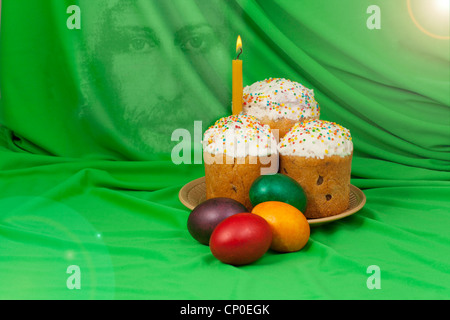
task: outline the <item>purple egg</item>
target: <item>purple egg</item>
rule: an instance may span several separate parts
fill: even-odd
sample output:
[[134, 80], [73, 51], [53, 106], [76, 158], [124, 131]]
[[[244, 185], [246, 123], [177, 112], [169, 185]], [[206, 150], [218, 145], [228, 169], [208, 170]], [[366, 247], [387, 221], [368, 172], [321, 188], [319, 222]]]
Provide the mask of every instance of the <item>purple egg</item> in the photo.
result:
[[237, 201], [229, 198], [225, 198], [213, 198], [205, 201], [195, 207], [190, 214], [187, 223], [188, 230], [192, 237], [201, 243], [209, 246], [209, 241], [212, 233], [217, 225], [226, 218], [238, 213], [249, 212], [244, 205]]

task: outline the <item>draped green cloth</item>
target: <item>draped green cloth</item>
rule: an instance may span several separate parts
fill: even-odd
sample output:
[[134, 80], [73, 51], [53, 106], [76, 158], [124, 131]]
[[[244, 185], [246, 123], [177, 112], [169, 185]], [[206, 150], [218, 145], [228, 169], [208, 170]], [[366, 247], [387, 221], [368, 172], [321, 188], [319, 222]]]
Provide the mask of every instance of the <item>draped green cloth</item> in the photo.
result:
[[[190, 0], [47, 0], [43, 1], [3, 0], [1, 14], [0, 55], [0, 299], [446, 299], [450, 298], [450, 88], [448, 12], [429, 1], [228, 0], [224, 1]], [[195, 242], [185, 226], [190, 212], [178, 199], [178, 192], [184, 184], [205, 174], [203, 164], [193, 161], [202, 144], [195, 138], [194, 121], [201, 121], [202, 132], [220, 117], [231, 114], [231, 60], [235, 58], [235, 42], [238, 34], [243, 40], [244, 86], [269, 77], [285, 77], [313, 89], [321, 108], [321, 118], [336, 122], [351, 130], [354, 144], [352, 183], [364, 191], [368, 201], [362, 210], [350, 217], [312, 229], [309, 242], [303, 250], [285, 255], [270, 251], [253, 264], [237, 267], [224, 264], [213, 257], [208, 247]], [[171, 135], [177, 128], [190, 132], [191, 161], [176, 165], [171, 152], [181, 141]], [[71, 266], [79, 267], [81, 288], [71, 288]], [[368, 28], [376, 12], [367, 8], [378, 4], [380, 29]], [[373, 266], [377, 266], [380, 287], [373, 288]]]

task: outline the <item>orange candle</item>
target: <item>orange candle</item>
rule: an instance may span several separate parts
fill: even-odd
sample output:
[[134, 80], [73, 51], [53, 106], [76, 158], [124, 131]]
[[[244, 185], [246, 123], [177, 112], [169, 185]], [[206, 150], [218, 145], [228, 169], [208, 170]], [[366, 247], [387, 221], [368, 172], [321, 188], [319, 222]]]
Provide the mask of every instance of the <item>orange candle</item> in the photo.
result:
[[242, 111], [243, 95], [243, 79], [242, 64], [242, 60], [239, 60], [239, 56], [242, 52], [242, 43], [241, 38], [242, 37], [238, 36], [236, 47], [236, 52], [240, 51], [236, 59], [232, 61], [232, 112], [234, 115], [238, 114]]

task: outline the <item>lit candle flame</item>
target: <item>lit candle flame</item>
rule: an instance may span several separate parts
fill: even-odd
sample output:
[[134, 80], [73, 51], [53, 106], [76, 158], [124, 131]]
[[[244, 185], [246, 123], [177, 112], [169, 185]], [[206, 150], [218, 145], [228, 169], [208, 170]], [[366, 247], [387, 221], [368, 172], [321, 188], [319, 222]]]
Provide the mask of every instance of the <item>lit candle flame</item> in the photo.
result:
[[239, 57], [242, 52], [242, 41], [240, 35], [239, 35], [237, 39], [236, 48], [236, 53], [238, 53], [237, 58], [238, 60], [239, 58]]
[[232, 113], [235, 115], [239, 114], [242, 110], [243, 100], [243, 74], [242, 69], [243, 61], [238, 59], [242, 51], [242, 41], [240, 36], [238, 36], [236, 47], [236, 52], [240, 51], [239, 52], [236, 59], [232, 61]]

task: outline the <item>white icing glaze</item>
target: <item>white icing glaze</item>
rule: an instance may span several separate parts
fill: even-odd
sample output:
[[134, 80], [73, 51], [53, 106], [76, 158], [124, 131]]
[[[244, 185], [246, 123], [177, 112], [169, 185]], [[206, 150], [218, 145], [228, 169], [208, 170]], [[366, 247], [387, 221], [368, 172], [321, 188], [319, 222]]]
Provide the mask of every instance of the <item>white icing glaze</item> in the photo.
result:
[[291, 155], [309, 158], [318, 158], [322, 159], [326, 156], [330, 156], [337, 155], [343, 157], [350, 155], [353, 151], [353, 147], [352, 138], [349, 130], [336, 123], [322, 120], [309, 120], [304, 122], [296, 124], [280, 141], [278, 145], [278, 150], [281, 155]]
[[273, 155], [278, 155], [276, 140], [269, 126], [261, 124], [257, 119], [248, 115], [240, 114], [219, 119], [215, 124], [206, 130], [203, 140], [203, 150], [211, 154], [224, 154], [231, 157], [236, 157], [257, 156], [261, 157]]
[[256, 82], [253, 84], [244, 88], [244, 94], [243, 113], [254, 116], [258, 119], [262, 119], [263, 117], [267, 117], [271, 120], [276, 120], [284, 118], [301, 121], [312, 118], [317, 119], [320, 117], [320, 107], [314, 98], [314, 91], [305, 87], [299, 83], [283, 78], [270, 78], [265, 80]]

